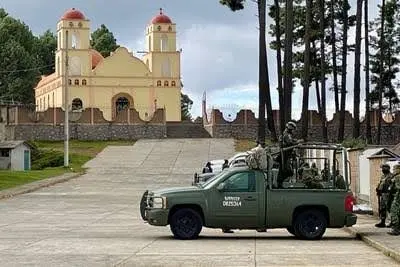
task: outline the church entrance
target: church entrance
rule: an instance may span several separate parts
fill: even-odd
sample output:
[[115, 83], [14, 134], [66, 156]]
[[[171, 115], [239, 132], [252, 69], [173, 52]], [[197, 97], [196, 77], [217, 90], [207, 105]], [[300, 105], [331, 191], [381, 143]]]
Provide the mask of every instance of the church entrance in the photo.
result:
[[112, 114], [113, 119], [120, 113], [126, 111], [124, 110], [129, 110], [129, 108], [133, 107], [133, 100], [131, 96], [127, 94], [123, 93], [121, 94], [115, 95], [112, 100]]

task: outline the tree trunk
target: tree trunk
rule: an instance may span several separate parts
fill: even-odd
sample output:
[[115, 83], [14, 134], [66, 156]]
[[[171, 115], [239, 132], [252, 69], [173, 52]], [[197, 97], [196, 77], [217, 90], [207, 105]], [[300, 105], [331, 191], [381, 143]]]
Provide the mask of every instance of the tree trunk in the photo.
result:
[[342, 65], [341, 88], [340, 112], [339, 126], [338, 141], [341, 142], [344, 140], [345, 112], [346, 104], [346, 92], [347, 94], [346, 88], [347, 66], [347, 44], [348, 22], [348, 0], [344, 0], [343, 3], [343, 16], [343, 36], [342, 59]]
[[306, 16], [305, 35], [304, 39], [305, 41], [304, 64], [304, 69], [303, 90], [302, 113], [302, 137], [306, 142], [308, 139], [308, 124], [309, 114], [308, 110], [309, 98], [310, 74], [310, 45], [311, 23], [311, 19], [312, 13], [311, 15], [312, 9], [311, 11], [312, 0], [306, 0]]
[[365, 85], [366, 105], [365, 109], [366, 131], [366, 136], [367, 144], [371, 144], [372, 142], [371, 126], [370, 109], [370, 92], [369, 63], [369, 31], [368, 22], [369, 24], [368, 17], [368, 0], [364, 0], [364, 23], [365, 53]]
[[284, 98], [282, 82], [282, 68], [281, 47], [281, 42], [280, 38], [281, 34], [280, 25], [280, 9], [279, 0], [274, 0], [274, 3], [276, 7], [275, 17], [276, 33], [276, 42], [277, 46], [276, 50], [277, 56], [277, 68], [278, 84], [279, 104], [280, 110], [279, 115], [280, 119], [279, 124], [280, 122], [280, 129], [281, 133], [283, 133], [285, 126], [285, 111]]
[[381, 133], [382, 111], [382, 104], [383, 82], [383, 76], [384, 68], [383, 70], [384, 56], [384, 47], [385, 49], [384, 40], [384, 32], [385, 10], [385, 0], [382, 0], [381, 11], [381, 26], [379, 46], [380, 46], [380, 52], [379, 73], [380, 71], [379, 80], [378, 90], [379, 92], [379, 100], [378, 115], [377, 144], [380, 145], [381, 143]]
[[292, 55], [293, 33], [293, 22], [294, 24], [293, 17], [293, 0], [286, 0], [285, 24], [285, 34], [284, 61], [284, 97], [285, 119], [285, 123], [291, 120], [291, 100], [292, 96], [293, 84], [292, 75], [293, 77], [292, 68], [293, 68], [292, 63]]
[[360, 135], [360, 77], [360, 61], [361, 61], [360, 57], [361, 53], [361, 34], [362, 12], [362, 4], [363, 0], [357, 0], [356, 17], [356, 34], [355, 41], [356, 39], [355, 48], [355, 53], [354, 76], [354, 85], [353, 108], [353, 115], [354, 119], [353, 134], [353, 138], [358, 138]]
[[326, 144], [328, 141], [326, 117], [326, 92], [325, 69], [325, 10], [325, 0], [320, 0], [319, 12], [320, 14], [320, 29], [321, 39], [320, 37], [321, 47], [321, 110], [320, 112], [322, 128], [323, 140]]
[[[319, 84], [319, 80], [317, 78], [315, 81], [315, 85], [316, 99], [317, 103], [318, 113], [321, 114], [321, 100]], [[312, 44], [313, 51], [317, 51], [315, 41], [313, 39]], [[313, 58], [313, 62], [317, 59]], [[316, 56], [316, 53], [315, 54]], [[311, 66], [310, 67], [311, 69]]]
[[337, 63], [336, 59], [337, 55], [336, 48], [336, 44], [335, 23], [334, 15], [335, 7], [334, 9], [335, 1], [336, 0], [331, 0], [330, 4], [331, 22], [330, 20], [331, 32], [331, 36], [332, 56], [333, 78], [334, 95], [335, 101], [335, 113], [339, 112], [339, 93], [338, 80]]
[[322, 109], [321, 102], [321, 98], [319, 84], [319, 80], [315, 80], [315, 84], [316, 98], [318, 111], [321, 115]]
[[267, 82], [268, 79], [266, 65], [267, 61], [266, 54], [266, 48], [265, 19], [265, 7], [263, 11], [262, 7], [265, 3], [266, 0], [259, 0], [258, 3], [259, 30], [259, 107], [258, 130], [258, 141], [264, 145], [265, 139], [265, 132], [266, 128], [265, 121], [265, 106], [266, 102]]

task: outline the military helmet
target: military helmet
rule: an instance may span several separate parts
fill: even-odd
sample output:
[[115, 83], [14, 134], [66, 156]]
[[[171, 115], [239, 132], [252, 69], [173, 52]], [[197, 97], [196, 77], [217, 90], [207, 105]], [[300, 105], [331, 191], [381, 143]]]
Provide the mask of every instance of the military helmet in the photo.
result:
[[286, 128], [290, 129], [291, 130], [295, 130], [296, 128], [296, 124], [293, 122], [291, 121], [286, 124]]
[[381, 168], [384, 169], [390, 169], [390, 165], [386, 163], [382, 164], [381, 163]]

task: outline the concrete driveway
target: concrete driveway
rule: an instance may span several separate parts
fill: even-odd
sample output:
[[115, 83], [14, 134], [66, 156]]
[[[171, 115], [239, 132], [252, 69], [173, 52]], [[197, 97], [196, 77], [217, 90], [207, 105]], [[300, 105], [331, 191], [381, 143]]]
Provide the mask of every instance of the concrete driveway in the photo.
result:
[[392, 260], [357, 240], [341, 230], [328, 230], [325, 240], [314, 242], [306, 242], [295, 240], [283, 230], [275, 230], [262, 234], [251, 231], [239, 231], [234, 234], [222, 234], [220, 230], [203, 229], [202, 236], [199, 240], [189, 241], [178, 241], [173, 239], [168, 227], [153, 227], [143, 223], [139, 213], [139, 201], [144, 189], [178, 185], [190, 185], [194, 171], [199, 170], [207, 160], [234, 155], [233, 140], [217, 139], [170, 139], [168, 140], [143, 140], [130, 147], [109, 147], [86, 165], [90, 168], [87, 174], [77, 179], [6, 200], [0, 201], [0, 265], [7, 266], [35, 265], [42, 266], [213, 266], [322, 265], [358, 265], [389, 266], [395, 264]]

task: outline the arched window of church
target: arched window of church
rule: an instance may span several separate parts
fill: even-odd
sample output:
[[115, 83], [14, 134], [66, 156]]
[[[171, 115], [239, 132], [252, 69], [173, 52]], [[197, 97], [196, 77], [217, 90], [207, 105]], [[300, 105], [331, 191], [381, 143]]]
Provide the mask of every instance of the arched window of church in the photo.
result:
[[44, 101], [43, 106], [44, 111], [46, 108], [46, 99], [47, 98], [43, 97], [43, 103]]
[[58, 42], [58, 49], [62, 48], [61, 47], [61, 31], [60, 33], [59, 31], [57, 40]]
[[77, 32], [73, 32], [71, 38], [71, 44], [72, 48], [80, 49], [78, 48], [80, 48], [80, 44], [79, 35]]
[[55, 107], [55, 103], [54, 92], [52, 94], [52, 106]]
[[76, 79], [75, 78], [74, 85], [79, 85], [79, 81], [80, 80]]
[[169, 85], [168, 81], [164, 81], [164, 86], [168, 87]]
[[60, 58], [58, 55], [57, 60], [57, 74], [60, 75], [61, 75], [60, 64]]
[[87, 85], [87, 83], [86, 79], [83, 79], [82, 81], [82, 85]]
[[172, 81], [171, 84], [171, 86], [175, 87], [176, 86], [176, 82], [174, 81]]
[[40, 110], [39, 109], [39, 100], [37, 100], [36, 103], [36, 111]]
[[47, 102], [49, 108], [50, 106], [50, 95], [47, 96]]
[[80, 57], [74, 56], [70, 58], [69, 67], [69, 75], [74, 76], [80, 76], [81, 74], [81, 61]]
[[72, 80], [70, 78], [68, 81], [69, 86], [70, 85], [72, 85]]
[[157, 82], [157, 86], [161, 86], [162, 85], [161, 80], [158, 80]]
[[162, 76], [165, 77], [171, 77], [171, 66], [170, 61], [171, 60], [167, 59], [162, 63]]
[[127, 108], [129, 108], [130, 104], [128, 99], [125, 97], [119, 97], [116, 101], [115, 105], [116, 107], [116, 112], [118, 113]]
[[74, 100], [73, 98], [72, 105], [72, 110], [81, 110], [83, 108], [83, 104], [81, 99], [77, 98], [75, 98]]
[[148, 41], [148, 51], [152, 51], [152, 47], [151, 44], [152, 40], [151, 36], [149, 36]]
[[166, 34], [163, 34], [161, 38], [161, 51], [164, 52], [168, 51], [168, 38]]

